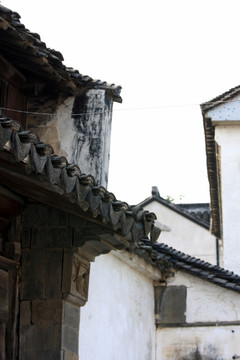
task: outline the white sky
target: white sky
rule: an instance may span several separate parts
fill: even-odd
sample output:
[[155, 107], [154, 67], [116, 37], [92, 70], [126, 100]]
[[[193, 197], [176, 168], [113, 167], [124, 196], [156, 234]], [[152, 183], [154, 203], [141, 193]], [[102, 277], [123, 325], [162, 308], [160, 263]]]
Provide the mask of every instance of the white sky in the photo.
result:
[[239, 42], [240, 24], [239, 20], [240, 8], [240, 0], [143, 0], [77, 0], [59, 1], [2, 0], [1, 4], [19, 13], [23, 24], [33, 32], [39, 33], [42, 40], [50, 47], [62, 52], [67, 66], [71, 66], [92, 77], [122, 86], [123, 104], [114, 104], [111, 145], [111, 157], [108, 190], [113, 192], [117, 198], [131, 204], [140, 202], [151, 195], [151, 186], [158, 186], [160, 193], [163, 197], [170, 195], [177, 203], [182, 194], [184, 202], [209, 202], [209, 194], [206, 167], [205, 147], [202, 120], [199, 104], [208, 101], [240, 83], [240, 50]]

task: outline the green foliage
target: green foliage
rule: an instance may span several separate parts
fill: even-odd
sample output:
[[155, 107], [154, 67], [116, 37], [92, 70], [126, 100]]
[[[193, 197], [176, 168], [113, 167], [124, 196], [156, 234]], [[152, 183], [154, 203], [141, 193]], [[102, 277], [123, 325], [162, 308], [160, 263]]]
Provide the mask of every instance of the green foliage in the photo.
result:
[[[166, 198], [167, 201], [171, 203], [175, 203], [175, 201], [176, 199], [169, 195], [167, 195]], [[183, 200], [185, 196], [183, 195], [179, 195], [179, 199], [178, 197], [177, 201], [182, 201]]]
[[171, 203], [174, 203], [175, 199], [169, 195], [167, 195], [166, 200]]

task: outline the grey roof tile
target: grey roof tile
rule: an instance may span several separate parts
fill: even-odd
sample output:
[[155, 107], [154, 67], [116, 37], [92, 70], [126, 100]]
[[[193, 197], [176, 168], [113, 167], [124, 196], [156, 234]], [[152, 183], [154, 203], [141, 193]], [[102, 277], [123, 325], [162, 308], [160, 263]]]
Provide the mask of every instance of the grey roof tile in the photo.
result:
[[234, 289], [235, 290], [240, 291], [240, 284], [235, 284]]
[[[63, 63], [64, 59], [61, 53], [53, 49], [47, 48], [46, 44], [42, 42], [39, 34], [30, 32], [20, 21], [20, 15], [1, 5], [0, 8], [0, 16], [2, 20], [0, 23], [0, 50], [3, 57], [7, 48], [11, 47], [12, 57], [11, 62], [23, 68], [30, 69], [33, 73], [35, 70], [43, 76], [55, 83], [60, 88], [68, 93], [73, 93], [76, 89], [85, 87], [94, 88], [105, 89], [113, 99], [114, 101], [123, 102], [120, 95], [121, 91], [121, 87], [114, 84], [99, 80], [95, 80], [88, 76], [80, 74], [79, 71], [70, 67], [66, 67]], [[23, 59], [25, 61], [19, 61]]]
[[169, 246], [165, 244], [159, 243], [153, 244], [153, 249], [157, 252], [159, 256], [163, 256], [177, 269], [188, 272], [194, 276], [198, 276], [202, 279], [223, 287], [227, 289], [231, 289], [235, 291], [240, 291], [240, 276], [230, 271], [191, 256], [176, 250]]
[[[234, 284], [236, 283], [226, 282], [224, 286], [226, 287], [235, 290], [233, 289], [237, 290], [236, 287], [238, 285]], [[239, 285], [239, 289], [240, 291], [240, 287]]]
[[[20, 125], [16, 121], [6, 118], [0, 118], [0, 157], [6, 153], [11, 154], [11, 163], [18, 163], [22, 165], [23, 169], [27, 170], [26, 176], [34, 176], [35, 181], [39, 181], [40, 188], [43, 180], [55, 188], [65, 202], [70, 200], [79, 207], [79, 212], [87, 213], [90, 218], [98, 218], [103, 224], [107, 224], [124, 237], [128, 236], [129, 241], [137, 245], [141, 239], [146, 240], [154, 229], [155, 214], [151, 213], [140, 208], [136, 208], [132, 209], [127, 203], [117, 200], [114, 194], [110, 193], [103, 187], [96, 184], [94, 177], [91, 175], [82, 174], [77, 165], [72, 165], [68, 163], [67, 159], [54, 153], [51, 146], [41, 143], [36, 135], [28, 131], [23, 131]], [[144, 250], [148, 252], [152, 251], [150, 239], [148, 244], [143, 245]], [[6, 149], [6, 143], [9, 143]], [[26, 164], [25, 159], [28, 159]]]
[[215, 277], [213, 279], [214, 282], [220, 285], [220, 284], [223, 285], [227, 284], [228, 281], [224, 279]]

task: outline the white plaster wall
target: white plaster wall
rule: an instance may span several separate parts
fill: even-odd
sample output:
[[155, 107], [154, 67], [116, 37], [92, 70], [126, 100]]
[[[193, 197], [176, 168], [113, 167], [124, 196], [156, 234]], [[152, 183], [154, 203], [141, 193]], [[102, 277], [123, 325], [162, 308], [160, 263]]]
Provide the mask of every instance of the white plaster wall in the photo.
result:
[[159, 242], [164, 243], [176, 249], [192, 256], [196, 257], [213, 264], [216, 264], [216, 238], [210, 232], [210, 231], [190, 220], [161, 204], [155, 201], [148, 205], [144, 208], [155, 213], [160, 223], [165, 225], [169, 227], [171, 231], [162, 231], [158, 240]]
[[[239, 340], [240, 334], [240, 324], [236, 324], [240, 321], [239, 307], [240, 309], [240, 295], [234, 291], [228, 290], [202, 280], [196, 277], [181, 271], [178, 271], [173, 278], [169, 278], [168, 282], [168, 286], [184, 285], [187, 289], [186, 318], [186, 326], [166, 327], [158, 326], [156, 333], [156, 360], [227, 360], [232, 359], [234, 354], [240, 355], [240, 344]], [[217, 327], [215, 323], [219, 323]]]
[[[83, 97], [84, 106], [80, 106], [80, 114], [76, 120], [72, 118], [72, 114], [76, 97], [70, 97], [65, 99], [63, 103], [59, 105], [54, 115], [44, 124], [37, 130], [41, 140], [52, 145], [56, 154], [66, 157], [69, 163], [78, 165], [81, 171], [84, 173], [93, 175], [97, 183], [107, 188], [110, 153], [111, 126], [112, 116], [112, 100], [107, 98], [105, 90], [97, 89], [90, 89]], [[79, 94], [80, 100], [78, 100], [81, 105], [81, 97]]]
[[169, 286], [178, 285], [183, 285], [187, 287], [187, 295], [186, 318], [187, 323], [211, 322], [240, 321], [240, 294], [223, 288], [181, 271], [178, 271], [173, 278], [169, 278], [168, 283]]
[[224, 326], [212, 327], [208, 327], [173, 328], [158, 328], [156, 336], [157, 345], [156, 352], [156, 360], [196, 360], [200, 359], [205, 360], [229, 360], [233, 358], [233, 355], [240, 355], [240, 344], [239, 340], [240, 336], [240, 326]]
[[215, 126], [215, 137], [216, 141], [221, 147], [221, 159], [222, 203], [223, 238], [224, 258], [224, 267], [235, 272], [235, 273], [240, 274], [240, 203], [240, 188], [239, 184], [240, 178], [240, 125], [229, 125], [225, 126]]
[[56, 125], [61, 155], [65, 156], [68, 160], [70, 162], [71, 155], [72, 149], [71, 151], [72, 139], [73, 139], [75, 134], [73, 121], [74, 121], [71, 117], [71, 116], [73, 105], [75, 99], [74, 97], [70, 97], [64, 101], [64, 103], [59, 106], [56, 112], [56, 120], [57, 118]]
[[154, 360], [155, 356], [154, 294], [152, 280], [146, 277], [112, 254], [99, 256], [91, 265], [89, 295], [89, 299], [87, 304], [81, 309], [80, 328], [79, 349], [80, 359], [87, 360]]

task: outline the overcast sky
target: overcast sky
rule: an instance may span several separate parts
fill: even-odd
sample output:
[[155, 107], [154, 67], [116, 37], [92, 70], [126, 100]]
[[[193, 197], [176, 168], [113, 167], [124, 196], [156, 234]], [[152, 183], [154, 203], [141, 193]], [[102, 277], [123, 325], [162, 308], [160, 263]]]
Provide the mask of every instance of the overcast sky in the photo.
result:
[[92, 77], [122, 86], [123, 104], [114, 104], [111, 146], [111, 154], [108, 190], [113, 192], [118, 199], [132, 204], [140, 202], [151, 195], [151, 186], [158, 186], [160, 193], [163, 197], [172, 196], [177, 203], [182, 196], [184, 202], [209, 202], [209, 191], [207, 178], [205, 148], [202, 120], [199, 104], [209, 100], [233, 87], [240, 85], [240, 57], [239, 42], [240, 24], [239, 20], [240, 8], [240, 0], [144, 0], [77, 0], [59, 1], [2, 0], [1, 4], [19, 13], [23, 24], [33, 32], [39, 33], [43, 41], [50, 47], [62, 52], [67, 66], [71, 66]]

